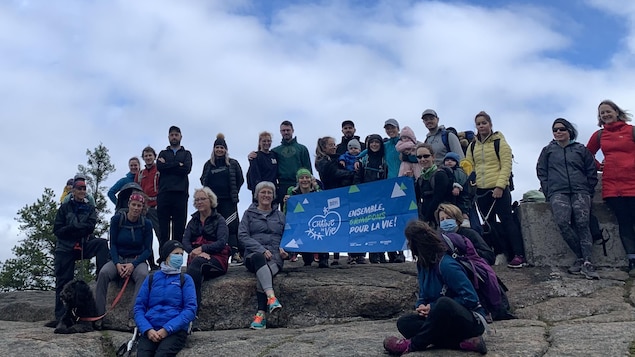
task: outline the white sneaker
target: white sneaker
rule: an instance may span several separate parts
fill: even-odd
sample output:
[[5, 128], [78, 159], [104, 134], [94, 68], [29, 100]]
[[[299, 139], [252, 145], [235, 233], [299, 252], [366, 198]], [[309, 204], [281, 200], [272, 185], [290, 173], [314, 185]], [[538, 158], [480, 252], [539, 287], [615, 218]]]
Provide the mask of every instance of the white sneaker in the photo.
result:
[[506, 254], [498, 254], [495, 259], [495, 264], [493, 265], [506, 265], [507, 263], [507, 257], [504, 255]]

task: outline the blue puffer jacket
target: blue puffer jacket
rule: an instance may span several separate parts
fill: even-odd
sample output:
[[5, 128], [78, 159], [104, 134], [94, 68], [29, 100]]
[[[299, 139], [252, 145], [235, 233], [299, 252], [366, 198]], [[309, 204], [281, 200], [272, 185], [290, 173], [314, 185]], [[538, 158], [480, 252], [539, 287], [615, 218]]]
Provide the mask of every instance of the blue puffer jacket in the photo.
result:
[[181, 330], [187, 330], [189, 323], [195, 319], [197, 308], [196, 292], [193, 280], [189, 275], [184, 274], [184, 285], [182, 288], [180, 274], [166, 274], [160, 270], [154, 273], [151, 292], [148, 285], [149, 278], [145, 279], [141, 288], [137, 296], [134, 308], [134, 315], [135, 321], [141, 333], [144, 334], [151, 329], [159, 330], [163, 327], [170, 335]]

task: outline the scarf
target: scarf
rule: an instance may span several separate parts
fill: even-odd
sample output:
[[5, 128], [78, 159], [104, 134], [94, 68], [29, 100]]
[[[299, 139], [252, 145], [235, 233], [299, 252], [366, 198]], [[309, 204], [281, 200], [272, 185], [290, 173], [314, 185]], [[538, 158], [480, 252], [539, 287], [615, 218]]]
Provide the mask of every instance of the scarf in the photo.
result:
[[430, 168], [426, 169], [424, 167], [421, 171], [421, 175], [419, 176], [423, 177], [424, 180], [429, 180], [432, 175], [437, 171], [437, 167], [436, 164], [433, 164]]

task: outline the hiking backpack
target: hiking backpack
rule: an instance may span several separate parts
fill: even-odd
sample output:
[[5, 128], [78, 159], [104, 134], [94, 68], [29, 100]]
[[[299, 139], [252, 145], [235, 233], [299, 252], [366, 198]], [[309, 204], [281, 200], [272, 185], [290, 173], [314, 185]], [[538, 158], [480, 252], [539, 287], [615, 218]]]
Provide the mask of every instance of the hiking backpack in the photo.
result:
[[444, 242], [448, 247], [448, 252], [463, 268], [477, 293], [480, 302], [487, 312], [491, 316], [492, 320], [503, 320], [516, 318], [510, 311], [510, 306], [506, 294], [507, 288], [504, 284], [497, 276], [489, 264], [481, 257], [477, 253], [471, 241], [465, 237], [457, 233], [442, 233], [441, 236]]

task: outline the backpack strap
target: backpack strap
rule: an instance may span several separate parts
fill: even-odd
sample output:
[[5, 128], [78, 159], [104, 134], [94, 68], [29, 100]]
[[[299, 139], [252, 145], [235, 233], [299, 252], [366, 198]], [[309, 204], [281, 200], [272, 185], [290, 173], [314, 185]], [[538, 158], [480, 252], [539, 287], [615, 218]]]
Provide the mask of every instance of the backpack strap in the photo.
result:
[[447, 130], [445, 129], [441, 129], [441, 137], [442, 143], [443, 143], [447, 150], [447, 152], [451, 152], [448, 136], [449, 135]]
[[[600, 128], [598, 131], [597, 139], [598, 145], [599, 146], [601, 147], [601, 137], [603, 129], [604, 128]], [[632, 136], [634, 142], [635, 140], [635, 126], [632, 126]]]

